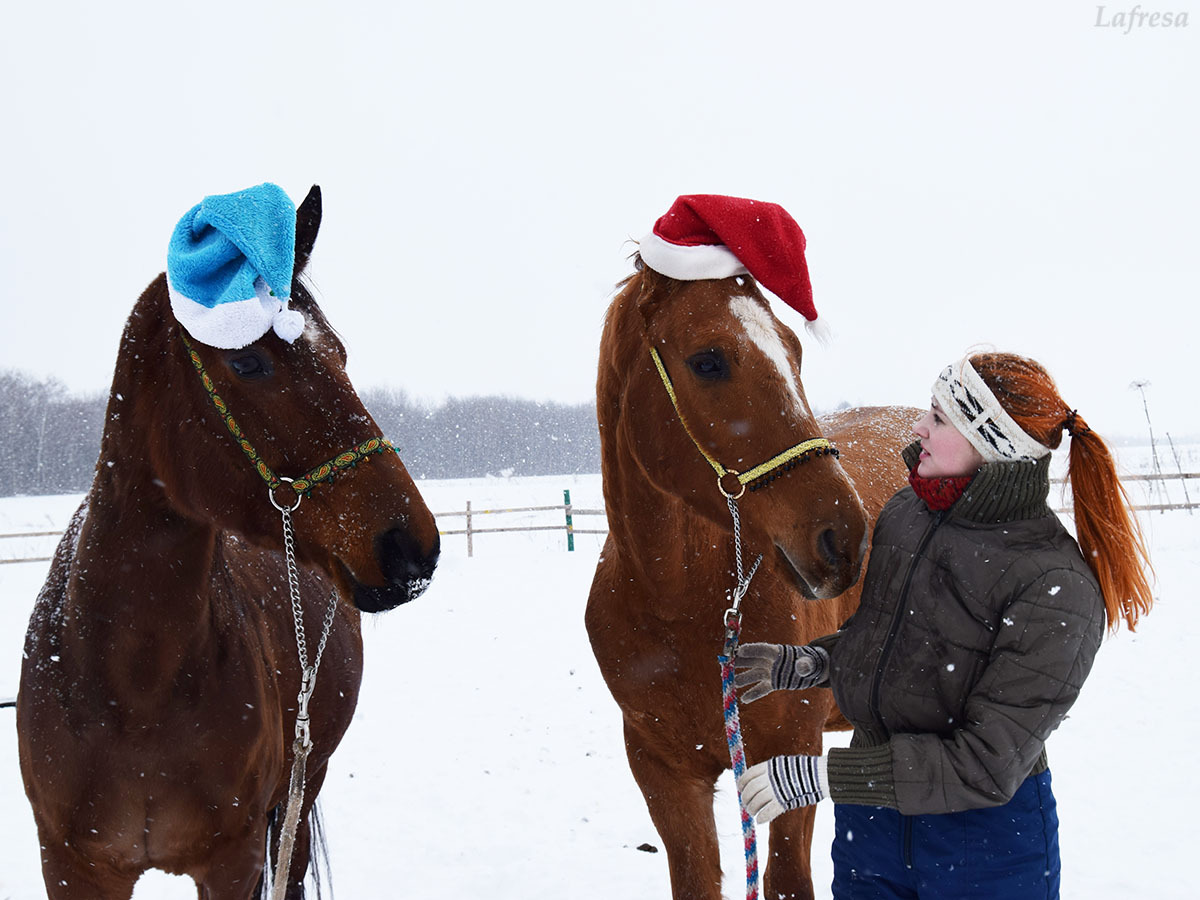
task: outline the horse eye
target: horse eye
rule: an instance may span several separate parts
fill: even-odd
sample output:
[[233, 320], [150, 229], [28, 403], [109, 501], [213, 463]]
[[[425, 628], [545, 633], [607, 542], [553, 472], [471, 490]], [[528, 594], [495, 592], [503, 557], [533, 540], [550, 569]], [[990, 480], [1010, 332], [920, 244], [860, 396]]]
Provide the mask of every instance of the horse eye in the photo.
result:
[[704, 380], [723, 380], [729, 378], [729, 368], [724, 356], [720, 351], [715, 349], [700, 352], [693, 355], [685, 361], [695, 375]]
[[270, 361], [256, 352], [244, 352], [229, 358], [228, 364], [238, 377], [248, 380], [255, 380], [265, 378], [271, 375], [273, 371]]

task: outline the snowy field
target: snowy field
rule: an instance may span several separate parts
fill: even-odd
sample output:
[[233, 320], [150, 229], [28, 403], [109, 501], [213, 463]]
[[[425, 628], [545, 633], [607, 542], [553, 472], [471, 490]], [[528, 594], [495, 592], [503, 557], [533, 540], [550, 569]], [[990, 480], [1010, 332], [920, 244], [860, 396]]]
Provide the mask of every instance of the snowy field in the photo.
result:
[[[471, 559], [461, 535], [444, 538], [442, 561], [430, 590], [417, 601], [365, 622], [366, 674], [355, 722], [333, 759], [322, 797], [337, 896], [344, 898], [519, 898], [661, 900], [670, 896], [665, 854], [637, 850], [644, 843], [661, 846], [624, 759], [618, 710], [602, 683], [583, 628], [583, 610], [602, 537], [578, 535], [575, 552], [566, 553], [564, 532], [476, 535]], [[1194, 774], [1199, 734], [1192, 641], [1200, 632], [1200, 608], [1190, 591], [1200, 579], [1196, 552], [1200, 515], [1177, 511], [1142, 515], [1157, 569], [1158, 606], [1137, 633], [1108, 639], [1080, 701], [1048, 747], [1060, 806], [1065, 898], [1189, 898], [1197, 895], [1189, 860], [1200, 840], [1200, 782]], [[0, 900], [44, 898], [35, 832], [18, 771], [13, 710], [0, 710]], [[565, 488], [579, 507], [602, 507], [599, 476], [424, 482], [420, 486], [432, 510], [560, 504]], [[0, 564], [0, 698], [16, 693], [23, 633], [47, 563]], [[0, 532], [63, 528], [79, 497], [0, 499]], [[730, 780], [722, 780], [717, 809], [728, 897], [739, 898], [742, 863], [736, 800]], [[820, 807], [813, 859], [818, 897], [828, 896], [832, 812], [827, 802]], [[135, 898], [196, 897], [190, 881], [151, 872], [139, 883]], [[480, 525], [561, 523], [561, 513], [486, 517]], [[1199, 448], [1184, 448], [1183, 470], [1200, 470]], [[34, 552], [0, 541], [0, 559]], [[1134, 500], [1163, 502], [1137, 484]], [[1129, 453], [1128, 470], [1146, 470], [1146, 461]], [[576, 527], [597, 527], [603, 520], [579, 518]], [[442, 520], [442, 528], [461, 528], [461, 517]], [[1200, 482], [1188, 484], [1195, 500]]]

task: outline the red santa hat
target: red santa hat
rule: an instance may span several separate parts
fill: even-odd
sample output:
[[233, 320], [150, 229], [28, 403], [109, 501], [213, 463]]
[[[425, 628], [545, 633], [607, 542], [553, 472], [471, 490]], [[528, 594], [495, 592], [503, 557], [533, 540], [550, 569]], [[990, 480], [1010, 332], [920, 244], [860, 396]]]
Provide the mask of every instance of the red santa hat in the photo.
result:
[[813, 302], [811, 285], [804, 253], [806, 244], [802, 230], [788, 212], [777, 204], [721, 195], [697, 194], [678, 197], [666, 214], [659, 218], [651, 232], [640, 243], [640, 255], [645, 264], [661, 274], [680, 280], [718, 279], [747, 273], [805, 317], [809, 331], [819, 332], [824, 329]]

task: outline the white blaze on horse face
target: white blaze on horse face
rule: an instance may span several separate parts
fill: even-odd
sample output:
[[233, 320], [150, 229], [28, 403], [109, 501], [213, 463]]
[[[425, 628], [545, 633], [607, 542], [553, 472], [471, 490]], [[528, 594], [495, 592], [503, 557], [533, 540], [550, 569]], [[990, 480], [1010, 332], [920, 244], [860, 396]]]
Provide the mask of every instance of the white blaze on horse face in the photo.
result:
[[754, 298], [745, 295], [731, 297], [730, 308], [734, 316], [741, 324], [750, 340], [776, 367], [793, 402], [793, 416], [797, 418], [813, 416], [800, 392], [790, 357], [770, 315]]

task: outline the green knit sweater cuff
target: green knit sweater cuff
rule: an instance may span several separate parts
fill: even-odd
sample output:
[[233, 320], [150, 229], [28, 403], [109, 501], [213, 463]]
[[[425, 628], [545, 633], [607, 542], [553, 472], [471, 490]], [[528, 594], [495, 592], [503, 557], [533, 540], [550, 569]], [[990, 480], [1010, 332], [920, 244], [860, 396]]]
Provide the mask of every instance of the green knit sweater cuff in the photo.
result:
[[834, 748], [828, 752], [827, 771], [830, 799], [837, 803], [897, 808], [890, 744], [866, 747]]

